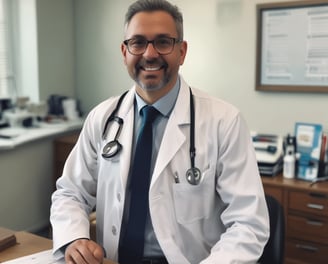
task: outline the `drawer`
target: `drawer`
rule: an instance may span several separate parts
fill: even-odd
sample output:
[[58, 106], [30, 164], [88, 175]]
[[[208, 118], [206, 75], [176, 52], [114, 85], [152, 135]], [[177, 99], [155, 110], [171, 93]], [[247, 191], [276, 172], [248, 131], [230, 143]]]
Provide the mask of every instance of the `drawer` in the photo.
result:
[[288, 201], [288, 205], [289, 209], [301, 211], [323, 216], [328, 216], [328, 195], [326, 194], [319, 193], [315, 192], [305, 192], [293, 191], [289, 191]]
[[292, 240], [288, 239], [286, 242], [286, 252], [285, 257], [289, 259], [292, 259], [301, 263], [314, 264], [327, 264], [328, 254], [328, 245], [325, 245], [317, 243], [313, 243], [305, 241], [297, 240]]
[[321, 243], [328, 243], [328, 220], [324, 218], [318, 218], [311, 216], [304, 216], [288, 215], [287, 220], [287, 237], [293, 237], [299, 239], [308, 240]]

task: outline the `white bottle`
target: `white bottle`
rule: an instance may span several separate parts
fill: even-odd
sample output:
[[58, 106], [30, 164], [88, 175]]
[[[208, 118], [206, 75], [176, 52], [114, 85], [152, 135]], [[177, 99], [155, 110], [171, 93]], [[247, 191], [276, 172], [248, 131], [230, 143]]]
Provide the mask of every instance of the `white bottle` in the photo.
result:
[[288, 154], [284, 156], [283, 163], [283, 177], [286, 178], [291, 179], [295, 177], [295, 157], [291, 151], [287, 153]]

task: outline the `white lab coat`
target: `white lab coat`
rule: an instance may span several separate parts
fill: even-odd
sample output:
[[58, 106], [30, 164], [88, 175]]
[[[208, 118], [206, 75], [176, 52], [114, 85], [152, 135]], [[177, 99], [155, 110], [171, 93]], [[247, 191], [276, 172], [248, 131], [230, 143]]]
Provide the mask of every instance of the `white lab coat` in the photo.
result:
[[[177, 264], [198, 263], [220, 263], [224, 264], [241, 263], [256, 263], [269, 236], [269, 220], [261, 181], [249, 131], [240, 113], [236, 108], [221, 100], [213, 98], [198, 90], [193, 89], [195, 105], [195, 135], [196, 155], [195, 164], [202, 172], [202, 182], [196, 186], [188, 184], [185, 175], [190, 166], [189, 147], [190, 112], [189, 95], [189, 87], [181, 77], [181, 86], [177, 100], [166, 127], [152, 177], [149, 193], [150, 213], [154, 230], [160, 245], [169, 263]], [[88, 213], [96, 207], [97, 215], [97, 240], [104, 248], [109, 259], [117, 260], [118, 244], [124, 203], [125, 189], [130, 165], [133, 130], [134, 108], [134, 87], [125, 98], [118, 112], [124, 123], [119, 139], [123, 147], [122, 151], [112, 159], [104, 159], [101, 155], [103, 147], [108, 141], [113, 139], [117, 130], [109, 128], [109, 136], [103, 141], [102, 136], [104, 123], [115, 107], [118, 98], [110, 98], [91, 111], [86, 120], [78, 141], [67, 160], [62, 176], [57, 182], [57, 190], [52, 196], [51, 219], [53, 230], [54, 252], [57, 256], [62, 253], [58, 249], [70, 241], [82, 237], [89, 237], [89, 228]], [[175, 183], [173, 175], [178, 175], [180, 183]]]

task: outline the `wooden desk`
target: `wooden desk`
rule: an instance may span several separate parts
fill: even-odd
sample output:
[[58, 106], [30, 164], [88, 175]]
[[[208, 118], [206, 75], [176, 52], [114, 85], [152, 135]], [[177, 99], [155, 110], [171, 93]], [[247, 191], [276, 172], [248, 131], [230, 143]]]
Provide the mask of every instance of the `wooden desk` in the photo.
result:
[[[20, 231], [20, 232], [15, 233], [17, 241], [17, 244], [0, 252], [0, 263], [6, 261], [21, 257], [32, 254], [42, 251], [51, 249], [52, 247], [52, 241], [49, 239], [44, 238], [24, 231]], [[109, 260], [105, 260], [102, 264], [115, 264], [114, 262]]]
[[328, 257], [328, 182], [322, 182], [311, 185], [310, 182], [294, 179], [286, 179], [280, 175], [272, 177], [268, 177], [262, 176], [262, 180], [264, 187], [265, 193], [273, 196], [284, 206], [286, 228], [285, 257], [285, 264], [320, 264], [327, 263]]
[[0, 262], [1, 262], [9, 260], [27, 255], [50, 249], [52, 248], [52, 241], [48, 239], [26, 232], [23, 231], [15, 233], [17, 241], [17, 244], [5, 250], [0, 252]]

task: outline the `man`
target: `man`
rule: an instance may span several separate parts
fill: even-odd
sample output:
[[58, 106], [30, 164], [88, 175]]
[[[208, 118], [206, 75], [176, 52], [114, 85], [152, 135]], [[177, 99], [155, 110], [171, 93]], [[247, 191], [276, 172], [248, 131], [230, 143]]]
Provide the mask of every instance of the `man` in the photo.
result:
[[[249, 131], [239, 111], [231, 105], [221, 100], [213, 98], [198, 90], [190, 88], [179, 74], [179, 67], [183, 64], [187, 50], [187, 43], [183, 39], [182, 15], [176, 7], [163, 0], [140, 0], [131, 5], [126, 15], [125, 28], [125, 39], [121, 48], [127, 69], [135, 84], [119, 102], [117, 97], [108, 99], [91, 111], [86, 120], [77, 144], [68, 158], [62, 176], [57, 182], [57, 189], [52, 198], [51, 221], [53, 226], [54, 254], [59, 256], [65, 254], [66, 263], [101, 263], [105, 254], [107, 258], [123, 263], [225, 263], [257, 263], [269, 235], [269, 221], [264, 195]], [[150, 104], [159, 112], [152, 124], [151, 142], [139, 152], [139, 130], [144, 127], [142, 107]], [[97, 243], [90, 240], [88, 214], [96, 208], [97, 217]], [[150, 174], [149, 185], [135, 195], [134, 186], [141, 182], [146, 174]], [[144, 214], [135, 204], [147, 193], [143, 202], [149, 210]], [[148, 145], [152, 146], [150, 162], [141, 162]], [[145, 224], [139, 228], [140, 216], [144, 216]], [[150, 172], [135, 173], [140, 167]], [[130, 229], [131, 222], [137, 226]], [[134, 217], [134, 211], [140, 214]]]

